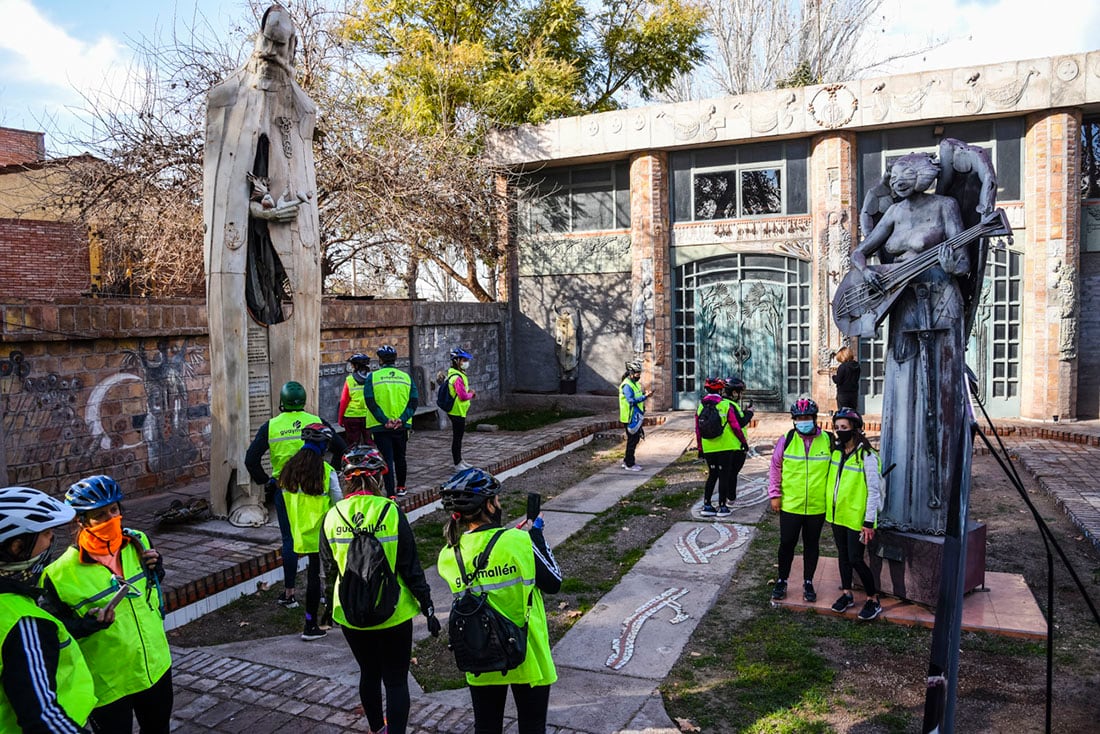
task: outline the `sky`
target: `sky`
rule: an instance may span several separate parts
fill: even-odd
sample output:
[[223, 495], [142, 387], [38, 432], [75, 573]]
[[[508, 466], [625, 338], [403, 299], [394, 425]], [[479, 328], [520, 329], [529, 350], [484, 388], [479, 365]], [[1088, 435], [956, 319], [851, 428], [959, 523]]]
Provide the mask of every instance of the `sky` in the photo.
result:
[[[0, 0], [0, 126], [35, 130], [73, 127], [83, 100], [80, 93], [118, 84], [131, 60], [133, 41], [192, 26], [195, 18], [201, 18], [217, 34], [247, 16], [246, 2], [237, 0]], [[882, 73], [897, 73], [1056, 55], [1100, 48], [1100, 3], [1087, 0], [884, 0], [880, 19], [885, 29], [873, 40], [878, 51], [926, 46], [929, 39], [948, 37], [948, 42], [923, 54], [891, 65]]]

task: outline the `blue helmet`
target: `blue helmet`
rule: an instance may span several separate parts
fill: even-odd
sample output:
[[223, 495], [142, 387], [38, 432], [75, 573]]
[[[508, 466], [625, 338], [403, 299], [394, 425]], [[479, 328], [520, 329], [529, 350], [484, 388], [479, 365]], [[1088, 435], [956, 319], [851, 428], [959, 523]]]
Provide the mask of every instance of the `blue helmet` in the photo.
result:
[[387, 344], [380, 347], [376, 352], [379, 360], [382, 363], [393, 363], [397, 357], [397, 350], [392, 346]]
[[122, 501], [123, 495], [120, 487], [116, 480], [107, 475], [94, 475], [81, 480], [70, 486], [65, 495], [65, 502], [73, 508], [76, 512], [81, 513], [99, 509]]
[[468, 468], [456, 472], [441, 488], [440, 494], [444, 510], [450, 513], [458, 513], [462, 515], [471, 515], [479, 510], [489, 498], [497, 495], [500, 488], [500, 482], [491, 474], [479, 468]]
[[368, 368], [370, 364], [370, 358], [368, 355], [361, 353], [355, 353], [349, 357], [346, 361], [354, 366], [353, 367], [361, 365]]
[[464, 360], [468, 360], [472, 359], [472, 355], [459, 347], [455, 347], [450, 351], [449, 355], [452, 361]]

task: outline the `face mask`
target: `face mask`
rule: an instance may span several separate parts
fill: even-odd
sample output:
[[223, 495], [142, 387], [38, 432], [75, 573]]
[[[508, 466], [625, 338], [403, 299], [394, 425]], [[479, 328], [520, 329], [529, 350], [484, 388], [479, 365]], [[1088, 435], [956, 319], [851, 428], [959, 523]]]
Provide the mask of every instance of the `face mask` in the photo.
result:
[[94, 555], [105, 555], [117, 553], [121, 547], [123, 537], [121, 516], [115, 516], [109, 520], [92, 528], [84, 527], [78, 537], [78, 545], [83, 549]]
[[502, 518], [502, 509], [499, 505], [489, 511], [488, 515], [491, 524], [496, 525], [500, 525]]
[[836, 433], [837, 438], [841, 443], [845, 445], [852, 440], [855, 434], [854, 430], [837, 430]]
[[794, 424], [797, 431], [802, 434], [807, 435], [812, 434], [816, 426], [814, 421], [809, 420], [807, 421], [796, 421]]
[[38, 555], [24, 561], [4, 564], [4, 575], [32, 586], [36, 586], [45, 568], [52, 559], [53, 555], [53, 544]]
[[470, 362], [467, 360], [463, 360], [459, 362], [459, 368], [463, 370], [466, 370], [469, 366]]

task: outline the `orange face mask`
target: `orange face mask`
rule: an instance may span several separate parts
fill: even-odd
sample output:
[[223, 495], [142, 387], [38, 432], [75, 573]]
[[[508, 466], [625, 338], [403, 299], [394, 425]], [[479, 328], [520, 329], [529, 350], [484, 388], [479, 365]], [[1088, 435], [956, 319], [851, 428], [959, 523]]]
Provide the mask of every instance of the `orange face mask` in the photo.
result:
[[124, 538], [122, 531], [122, 516], [116, 516], [92, 528], [86, 526], [81, 529], [77, 539], [78, 546], [83, 550], [93, 555], [112, 555], [118, 553], [122, 545]]

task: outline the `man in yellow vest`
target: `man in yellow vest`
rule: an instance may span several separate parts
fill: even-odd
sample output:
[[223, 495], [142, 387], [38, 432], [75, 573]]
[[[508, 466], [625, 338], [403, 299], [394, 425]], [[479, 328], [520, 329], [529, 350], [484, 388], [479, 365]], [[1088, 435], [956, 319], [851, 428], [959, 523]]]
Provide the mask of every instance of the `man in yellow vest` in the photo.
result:
[[0, 732], [52, 732], [70, 734], [81, 733], [96, 702], [92, 677], [80, 648], [57, 618], [36, 603], [42, 591], [37, 582], [50, 557], [54, 528], [68, 524], [75, 516], [74, 510], [42, 492], [24, 487], [0, 488]]
[[348, 445], [352, 446], [370, 442], [370, 435], [367, 429], [367, 418], [369, 414], [363, 395], [363, 387], [370, 375], [370, 357], [361, 353], [355, 353], [347, 361], [352, 367], [353, 372], [346, 377], [338, 412], [338, 422], [345, 430], [345, 439]]
[[[298, 608], [295, 592], [298, 556], [294, 551], [293, 538], [282, 492], [278, 491], [277, 479], [284, 465], [304, 445], [300, 435], [305, 426], [318, 423], [328, 424], [317, 416], [305, 411], [306, 389], [295, 380], [284, 384], [280, 391], [280, 413], [260, 426], [246, 453], [245, 464], [252, 481], [264, 487], [274, 502], [281, 534], [281, 548], [284, 576], [284, 593], [276, 602], [287, 608]], [[338, 466], [347, 446], [340, 436], [334, 435], [329, 447], [333, 457], [333, 464]], [[270, 454], [271, 476], [263, 469], [262, 460], [265, 453]]]
[[418, 390], [408, 374], [395, 367], [397, 352], [391, 345], [384, 345], [377, 350], [380, 368], [368, 375], [363, 387], [363, 396], [367, 412], [366, 425], [376, 446], [386, 460], [388, 471], [384, 476], [385, 488], [388, 496], [406, 496], [407, 463], [406, 456], [408, 434], [418, 403]]
[[644, 436], [642, 425], [645, 409], [645, 400], [652, 395], [652, 391], [643, 391], [640, 382], [643, 367], [639, 361], [633, 360], [626, 363], [619, 390], [620, 421], [623, 425], [626, 436], [626, 446], [622, 468], [627, 471], [637, 472], [642, 470], [642, 466], [635, 461], [635, 451], [638, 444]]
[[[68, 629], [75, 635], [92, 675], [98, 702], [90, 717], [93, 730], [107, 734], [130, 734], [136, 716], [142, 734], [168, 734], [173, 704], [171, 656], [165, 631], [160, 583], [164, 573], [162, 559], [143, 532], [122, 528], [122, 490], [111, 476], [95, 475], [73, 484], [65, 494], [65, 502], [75, 510], [79, 528], [76, 543], [46, 568], [42, 581], [49, 598], [56, 599], [76, 617]], [[76, 626], [90, 615], [102, 618], [106, 626], [80, 629]], [[112, 610], [112, 601], [119, 592], [123, 595]]]

